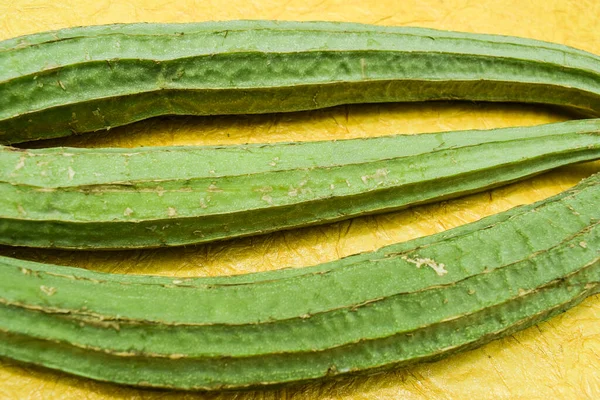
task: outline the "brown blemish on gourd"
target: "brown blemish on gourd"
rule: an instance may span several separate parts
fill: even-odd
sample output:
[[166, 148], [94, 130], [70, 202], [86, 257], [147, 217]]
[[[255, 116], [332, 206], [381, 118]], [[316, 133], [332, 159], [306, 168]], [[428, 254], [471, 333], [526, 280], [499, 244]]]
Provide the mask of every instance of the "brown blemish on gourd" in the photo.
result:
[[441, 263], [437, 263], [437, 262], [430, 258], [410, 258], [406, 256], [403, 256], [402, 259], [417, 266], [417, 268], [421, 268], [423, 266], [428, 266], [434, 270], [438, 276], [444, 276], [448, 272], [445, 268], [445, 264]]
[[18, 163], [16, 165], [14, 170], [16, 171], [24, 167], [25, 163], [25, 156], [21, 156], [19, 159]]
[[217, 187], [218, 186], [214, 183], [212, 183], [208, 186], [207, 191], [208, 192], [223, 192], [223, 190]]
[[55, 294], [56, 292], [56, 288], [42, 285], [41, 284], [40, 289], [41, 291], [48, 296], [51, 296]]
[[388, 174], [388, 170], [384, 168], [380, 168], [382, 169], [377, 169], [375, 173], [370, 175], [365, 175], [361, 176], [361, 180], [366, 184], [371, 180], [375, 180], [380, 185]]
[[261, 199], [270, 205], [274, 204], [273, 203], [273, 199], [270, 195], [266, 194], [262, 196]]

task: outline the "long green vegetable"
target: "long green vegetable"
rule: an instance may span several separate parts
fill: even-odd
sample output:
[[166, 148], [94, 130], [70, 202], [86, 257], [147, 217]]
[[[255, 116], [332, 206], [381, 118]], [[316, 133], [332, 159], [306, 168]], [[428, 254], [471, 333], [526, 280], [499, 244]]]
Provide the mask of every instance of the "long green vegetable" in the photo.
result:
[[594, 175], [569, 191], [532, 205], [522, 206], [446, 232], [312, 267], [229, 277], [187, 279], [109, 274], [0, 257], [0, 355], [98, 379], [136, 385], [189, 389], [223, 389], [294, 382], [432, 360], [457, 351], [473, 347], [531, 325], [575, 305], [600, 288], [600, 174]]
[[201, 115], [276, 112], [314, 109], [349, 103], [439, 100], [466, 100], [539, 103], [567, 107], [589, 115], [600, 116], [600, 58], [593, 54], [556, 44], [512, 37], [461, 33], [415, 28], [385, 27], [346, 23], [314, 22], [232, 21], [191, 24], [134, 24], [75, 28], [20, 37], [0, 42], [0, 142], [5, 144], [107, 129], [155, 116], [171, 114]]
[[18, 150], [0, 147], [0, 243], [19, 246], [98, 249], [172, 246], [199, 243], [345, 219], [368, 213], [382, 212], [479, 191], [527, 177], [563, 165], [600, 158], [600, 119], [543, 125], [537, 127], [408, 135], [338, 141], [213, 147], [186, 147], [119, 149], [91, 149], [57, 148], [38, 150]]
[[[189, 279], [106, 274], [0, 256], [0, 355], [92, 378], [133, 385], [187, 389], [232, 389], [296, 382], [344, 374], [366, 372], [438, 358], [506, 335], [559, 313], [600, 290], [600, 177], [598, 173], [562, 194], [438, 234], [312, 267], [230, 277]], [[104, 129], [159, 115], [255, 113], [312, 109], [345, 103], [455, 99], [528, 102], [564, 106], [589, 115], [600, 115], [600, 58], [578, 50], [532, 40], [407, 28], [386, 28], [352, 24], [242, 21], [185, 25], [130, 25], [78, 28], [0, 41], [0, 142], [6, 144]], [[525, 128], [457, 132], [313, 143], [176, 148], [24, 150], [0, 146], [0, 244], [42, 247], [87, 248], [125, 248], [182, 245], [332, 221], [452, 197], [511, 182], [558, 166], [595, 159], [600, 157], [600, 120], [587, 120]]]

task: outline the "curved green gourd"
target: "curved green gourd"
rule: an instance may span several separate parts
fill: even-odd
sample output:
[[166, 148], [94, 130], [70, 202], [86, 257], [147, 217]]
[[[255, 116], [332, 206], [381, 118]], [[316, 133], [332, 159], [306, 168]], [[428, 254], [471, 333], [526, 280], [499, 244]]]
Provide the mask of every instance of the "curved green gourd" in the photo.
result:
[[536, 127], [394, 136], [336, 141], [227, 146], [142, 148], [134, 149], [91, 149], [57, 148], [24, 151], [0, 146], [0, 244], [36, 247], [103, 249], [172, 246], [200, 243], [335, 221], [378, 212], [383, 212], [480, 191], [540, 173], [559, 166], [600, 158], [600, 118], [544, 125]]
[[[232, 389], [297, 382], [351, 373], [362, 373], [434, 359], [479, 345], [552, 317], [600, 290], [600, 178], [598, 173], [566, 192], [532, 205], [519, 207], [449, 231], [311, 267], [229, 277], [188, 279], [106, 274], [0, 256], [0, 355], [96, 379], [134, 385], [186, 389]], [[257, 113], [314, 109], [344, 103], [437, 100], [517, 101], [558, 105], [590, 115], [600, 115], [600, 57], [564, 46], [523, 39], [406, 28], [386, 28], [355, 24], [240, 21], [181, 25], [141, 24], [78, 28], [0, 41], [0, 115], [0, 142], [6, 144], [104, 129], [159, 115]], [[0, 243], [44, 247], [89, 248], [123, 248], [189, 244], [335, 220], [461, 195], [520, 179], [558, 166], [599, 158], [599, 119], [533, 127], [389, 137], [331, 142], [186, 148], [23, 150], [0, 146]]]
[[565, 46], [540, 41], [503, 36], [450, 32], [408, 27], [386, 27], [348, 23], [319, 22], [229, 21], [191, 24], [133, 24], [73, 28], [25, 36], [0, 42], [0, 142], [5, 144], [107, 129], [159, 115], [201, 115], [262, 113], [307, 110], [351, 103], [444, 100], [520, 102], [547, 104], [570, 108], [587, 115], [600, 116], [600, 57]]
[[571, 190], [535, 204], [519, 207], [445, 232], [312, 267], [228, 277], [187, 279], [109, 274], [0, 257], [0, 355], [55, 368], [91, 378], [135, 385], [189, 389], [239, 388], [301, 381], [348, 373], [359, 373], [432, 359], [481, 344], [526, 327], [569, 308], [587, 296], [598, 292], [600, 280], [600, 174], [593, 175]]

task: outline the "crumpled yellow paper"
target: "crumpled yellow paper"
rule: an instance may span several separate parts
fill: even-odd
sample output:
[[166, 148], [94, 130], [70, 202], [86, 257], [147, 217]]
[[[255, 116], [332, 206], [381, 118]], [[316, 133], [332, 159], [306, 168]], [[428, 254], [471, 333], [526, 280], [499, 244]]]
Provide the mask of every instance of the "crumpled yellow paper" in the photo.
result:
[[[92, 381], [0, 358], [0, 398], [13, 399], [257, 399], [453, 399], [539, 399], [600, 398], [600, 296], [594, 296], [568, 312], [549, 321], [483, 347], [436, 362], [365, 377], [354, 377], [274, 390], [233, 393], [188, 393], [145, 390]], [[182, 22], [236, 19], [338, 20], [389, 25], [407, 25], [476, 32], [515, 35], [562, 43], [600, 54], [598, 35], [599, 2], [554, 0], [508, 1], [480, 0], [377, 0], [294, 0], [283, 2], [275, 0], [184, 0], [64, 1], [42, 0], [5, 0], [0, 3], [0, 39], [71, 26], [125, 22]], [[190, 276], [234, 274], [293, 266], [306, 266], [448, 229], [518, 205], [542, 199], [571, 187], [581, 179], [600, 170], [600, 163], [592, 163], [561, 169], [527, 181], [477, 195], [385, 215], [366, 217], [329, 225], [195, 247], [127, 252], [69, 252], [3, 248], [2, 254], [111, 272]], [[569, 115], [535, 106], [449, 103], [342, 106], [326, 110], [276, 115], [197, 118], [180, 117], [156, 119], [102, 133], [49, 142], [53, 145], [90, 146], [119, 146], [205, 144], [330, 139], [465, 129], [478, 129], [547, 123], [569, 119]]]

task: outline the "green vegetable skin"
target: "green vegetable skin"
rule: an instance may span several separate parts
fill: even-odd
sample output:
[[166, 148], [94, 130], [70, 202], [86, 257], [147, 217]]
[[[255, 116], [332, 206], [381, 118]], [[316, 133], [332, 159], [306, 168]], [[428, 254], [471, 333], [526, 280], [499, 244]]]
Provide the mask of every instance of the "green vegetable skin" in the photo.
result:
[[[523, 206], [445, 232], [311, 267], [228, 277], [187, 279], [108, 274], [0, 256], [0, 355], [96, 379], [134, 385], [186, 389], [232, 389], [296, 382], [343, 374], [367, 372], [434, 359], [496, 339], [560, 313], [600, 290], [600, 174], [593, 175], [571, 190], [532, 205]], [[133, 25], [75, 28], [0, 42], [0, 142], [7, 144], [109, 128], [158, 115], [254, 113], [311, 109], [346, 103], [453, 99], [542, 103], [567, 107], [589, 115], [600, 115], [600, 57], [560, 45], [507, 37], [335, 23], [241, 22], [182, 25]], [[19, 150], [0, 146], [0, 243], [15, 245], [76, 248], [125, 248], [188, 244], [328, 221], [461, 195], [520, 179], [562, 165], [599, 158], [599, 119], [533, 127], [389, 137], [332, 142], [185, 148]]]
[[57, 148], [38, 150], [17, 150], [0, 146], [0, 243], [9, 245], [82, 249], [134, 248], [183, 245], [206, 242], [346, 219], [368, 213], [382, 212], [480, 191], [530, 176], [563, 165], [600, 158], [600, 118], [523, 128], [392, 136], [355, 140], [231, 146], [118, 149], [91, 149]]
[[526, 327], [569, 308], [598, 290], [600, 278], [600, 174], [596, 174], [571, 190], [532, 205], [522, 206], [445, 232], [312, 267], [227, 277], [186, 279], [110, 274], [0, 257], [0, 355], [98, 379], [135, 385], [189, 389], [222, 389], [286, 383], [408, 364], [432, 359], [481, 344]]
[[155, 116], [180, 114], [195, 115], [266, 113], [314, 109], [350, 103], [440, 100], [460, 100], [540, 103], [567, 107], [592, 116], [600, 116], [600, 57], [562, 45], [504, 36], [449, 32], [417, 28], [386, 27], [346, 23], [314, 22], [232, 21], [191, 24], [141, 24], [83, 27], [31, 35], [0, 42], [0, 143], [6, 144], [107, 129]]

